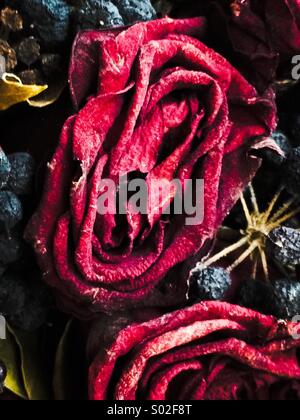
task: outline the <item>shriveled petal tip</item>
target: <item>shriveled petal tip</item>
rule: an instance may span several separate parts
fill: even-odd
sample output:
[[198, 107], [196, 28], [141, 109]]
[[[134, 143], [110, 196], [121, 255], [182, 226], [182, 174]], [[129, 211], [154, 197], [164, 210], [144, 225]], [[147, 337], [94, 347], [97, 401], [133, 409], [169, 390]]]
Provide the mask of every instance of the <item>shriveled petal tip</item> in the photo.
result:
[[208, 0], [196, 2], [191, 1], [189, 8], [193, 15], [200, 14], [207, 17], [209, 22], [209, 39], [218, 51], [225, 54], [229, 61], [235, 65], [248, 80], [262, 92], [273, 84], [276, 79], [291, 77], [292, 65], [291, 60], [293, 56], [298, 54], [300, 50], [300, 5], [298, 0], [269, 0], [259, 1], [255, 0], [239, 1]]
[[93, 93], [92, 89], [97, 87], [97, 79], [98, 69], [100, 62], [100, 44], [109, 39], [114, 39], [121, 30], [120, 27], [109, 31], [84, 31], [78, 33], [73, 44], [70, 67], [69, 68], [69, 82], [72, 99], [75, 107], [78, 109], [84, 98]]
[[[88, 96], [97, 93], [98, 79], [98, 70], [101, 65], [101, 58], [103, 45], [107, 41], [112, 40], [117, 44], [121, 44], [126, 47], [125, 53], [128, 54], [128, 46], [132, 40], [138, 39], [139, 47], [154, 39], [162, 39], [169, 34], [175, 35], [178, 34], [194, 36], [200, 39], [204, 36], [206, 29], [206, 19], [201, 17], [199, 18], [180, 20], [175, 20], [168, 18], [154, 21], [138, 23], [129, 28], [117, 28], [109, 30], [97, 31], [84, 31], [79, 33], [74, 41], [69, 71], [69, 79], [71, 94], [75, 107], [78, 108], [84, 99]], [[134, 54], [134, 44], [131, 44], [130, 52]], [[119, 34], [122, 37], [118, 40]], [[125, 37], [121, 35], [125, 33]]]
[[[300, 366], [296, 354], [300, 342], [289, 335], [289, 323], [284, 333], [278, 321], [271, 317], [265, 316], [247, 309], [221, 302], [205, 302], [141, 323], [135, 323], [123, 329], [116, 319], [112, 324], [119, 325], [119, 332], [113, 328], [114, 332], [107, 341], [103, 350], [103, 340], [95, 341], [93, 347], [97, 354], [90, 368], [89, 385], [91, 399], [113, 399], [120, 400], [151, 399], [166, 400], [170, 398], [179, 400], [183, 395], [185, 399], [226, 399], [253, 398], [272, 399], [288, 386], [292, 389], [295, 383], [300, 384]], [[99, 323], [91, 331], [91, 337], [97, 331], [99, 337]], [[122, 359], [122, 365], [118, 362]]]

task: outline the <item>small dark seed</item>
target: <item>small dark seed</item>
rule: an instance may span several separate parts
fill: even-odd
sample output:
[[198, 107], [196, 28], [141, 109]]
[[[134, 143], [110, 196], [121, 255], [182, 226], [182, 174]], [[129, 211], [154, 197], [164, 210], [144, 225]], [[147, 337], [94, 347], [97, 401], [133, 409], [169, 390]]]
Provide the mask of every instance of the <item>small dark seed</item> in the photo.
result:
[[45, 82], [42, 75], [40, 71], [36, 69], [31, 69], [33, 70], [26, 70], [18, 73], [18, 75], [21, 80], [23, 84], [28, 85], [43, 85], [46, 83]]
[[37, 40], [33, 37], [29, 37], [21, 41], [17, 48], [17, 54], [19, 61], [20, 61], [28, 66], [30, 66], [37, 61], [40, 55], [40, 45]]

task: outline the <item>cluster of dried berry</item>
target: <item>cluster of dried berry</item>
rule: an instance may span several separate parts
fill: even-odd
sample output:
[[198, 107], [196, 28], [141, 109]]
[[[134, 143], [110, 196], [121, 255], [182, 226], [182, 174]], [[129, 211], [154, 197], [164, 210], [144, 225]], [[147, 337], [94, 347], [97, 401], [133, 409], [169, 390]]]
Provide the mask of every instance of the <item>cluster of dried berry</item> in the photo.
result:
[[[269, 315], [273, 315], [280, 319], [291, 319], [300, 314], [300, 282], [292, 280], [291, 278], [285, 278], [273, 281], [269, 283], [251, 278], [247, 278], [242, 283], [234, 300], [237, 304]], [[230, 274], [227, 270], [217, 267], [206, 267], [201, 265], [192, 271], [190, 282], [191, 282], [190, 295], [194, 300], [202, 301], [215, 300], [227, 301], [229, 291], [230, 293], [231, 281]]]
[[23, 83], [43, 85], [56, 78], [66, 72], [67, 62], [62, 58], [69, 55], [64, 52], [69, 49], [76, 33], [81, 30], [86, 29], [112, 27], [131, 24], [136, 21], [153, 19], [156, 15], [150, 0], [67, 0], [6, 0], [1, 11], [0, 54], [5, 60], [5, 64], [1, 65], [2, 71], [13, 72], [19, 76]]
[[44, 322], [47, 311], [47, 307], [46, 303], [47, 297], [43, 286], [32, 279], [25, 279], [24, 275], [31, 260], [31, 252], [25, 243], [22, 237], [22, 222], [24, 211], [24, 207], [22, 200], [31, 192], [35, 165], [33, 158], [28, 153], [18, 153], [6, 156], [1, 148], [0, 150], [0, 313], [13, 325], [25, 330], [32, 330], [37, 328]]
[[34, 25], [27, 19], [25, 19], [24, 14], [18, 10], [8, 6], [2, 8], [0, 17], [1, 21], [0, 40], [0, 55], [2, 58], [1, 72], [11, 72], [17, 75], [24, 84], [34, 84], [41, 85], [46, 84], [60, 75], [64, 67], [61, 52], [60, 50], [53, 50], [50, 45], [44, 43]]

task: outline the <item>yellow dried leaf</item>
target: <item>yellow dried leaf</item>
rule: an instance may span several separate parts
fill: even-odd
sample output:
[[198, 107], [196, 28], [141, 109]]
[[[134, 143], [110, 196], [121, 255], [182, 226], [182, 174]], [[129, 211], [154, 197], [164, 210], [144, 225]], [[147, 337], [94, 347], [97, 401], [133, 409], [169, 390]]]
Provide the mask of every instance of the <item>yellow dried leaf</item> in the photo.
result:
[[57, 101], [62, 93], [67, 84], [67, 81], [65, 76], [61, 76], [50, 82], [47, 90], [27, 101], [31, 107], [42, 108], [50, 105]]
[[4, 73], [0, 81], [0, 111], [5, 110], [16, 104], [26, 101], [28, 102], [30, 99], [38, 95], [45, 90], [49, 87], [46, 85], [41, 86], [37, 85], [24, 85], [20, 79], [14, 74]]

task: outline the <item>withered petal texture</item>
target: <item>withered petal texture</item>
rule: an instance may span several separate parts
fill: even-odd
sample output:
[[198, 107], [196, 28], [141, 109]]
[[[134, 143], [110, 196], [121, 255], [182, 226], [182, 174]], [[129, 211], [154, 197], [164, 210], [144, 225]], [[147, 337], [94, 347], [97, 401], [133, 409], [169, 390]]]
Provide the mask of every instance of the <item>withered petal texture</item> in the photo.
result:
[[[201, 42], [206, 29], [205, 18], [177, 20], [167, 18], [110, 31], [79, 33], [74, 45], [69, 79], [73, 101], [79, 112], [66, 122], [56, 153], [50, 163], [43, 197], [38, 210], [29, 224], [26, 236], [33, 245], [46, 282], [56, 289], [63, 308], [81, 317], [90, 317], [101, 311], [111, 311], [142, 305], [170, 305], [186, 299], [178, 285], [185, 283], [186, 277], [178, 275], [167, 291], [162, 292], [161, 282], [173, 268], [182, 263], [192, 266], [189, 261], [200, 253], [205, 242], [213, 237], [217, 229], [259, 167], [261, 161], [251, 155], [251, 149], [258, 146], [270, 133], [276, 125], [275, 109], [272, 92], [268, 92], [262, 97], [225, 59]], [[185, 224], [185, 215], [162, 215], [163, 207], [172, 203], [174, 195], [163, 196], [158, 204], [148, 199], [147, 215], [137, 215], [128, 203], [125, 215], [121, 217], [111, 214], [102, 215], [96, 210], [103, 178], [118, 182], [120, 176], [137, 174], [147, 182], [178, 179], [183, 183], [187, 179], [205, 179], [204, 222], [195, 226]]]
[[99, 323], [95, 323], [89, 334], [98, 336], [93, 345], [95, 354], [91, 355], [92, 361], [89, 374], [89, 394], [91, 400], [185, 400], [265, 400], [300, 399], [300, 377], [299, 350], [300, 340], [294, 335], [298, 331], [299, 336], [300, 324], [283, 323], [275, 319], [244, 308], [221, 302], [205, 302], [141, 323], [134, 323], [122, 329], [121, 323], [110, 321], [112, 325], [120, 326], [112, 329], [110, 340], [102, 341], [99, 334]]
[[292, 63], [291, 61], [294, 56], [300, 53], [300, 0], [201, 0], [191, 4], [195, 14], [202, 14], [208, 18], [211, 32], [211, 40], [217, 50], [224, 54], [247, 78], [253, 84], [261, 91], [265, 89], [278, 78], [291, 78]]

